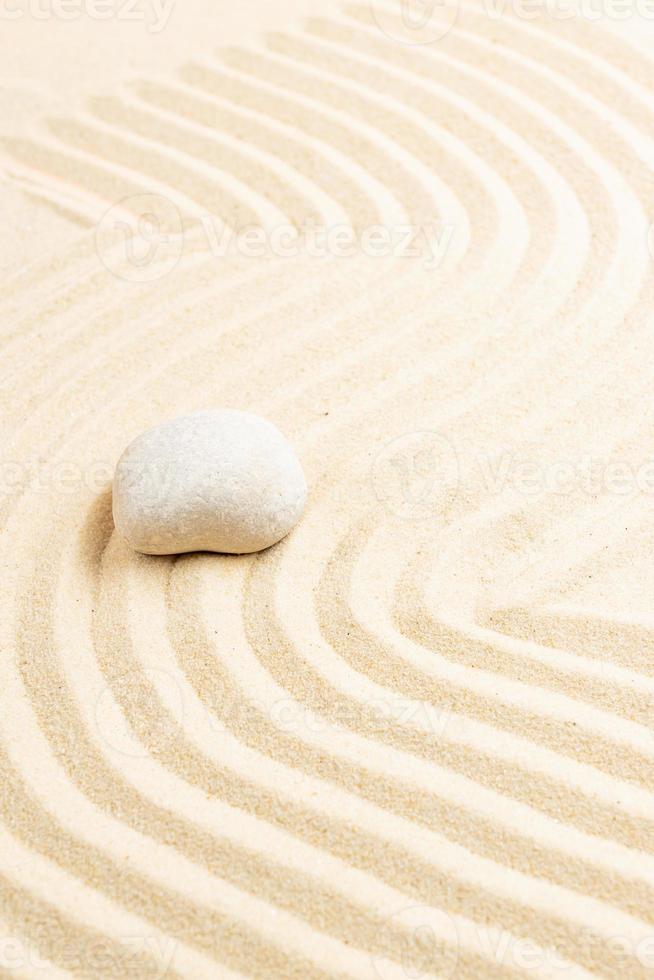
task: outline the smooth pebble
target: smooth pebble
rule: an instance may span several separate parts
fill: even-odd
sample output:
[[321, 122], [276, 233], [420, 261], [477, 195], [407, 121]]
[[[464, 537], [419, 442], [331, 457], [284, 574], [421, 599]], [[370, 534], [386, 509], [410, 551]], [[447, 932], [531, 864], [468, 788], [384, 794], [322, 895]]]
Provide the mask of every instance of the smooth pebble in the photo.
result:
[[241, 554], [259, 551], [279, 542], [297, 523], [306, 502], [307, 486], [303, 470], [290, 443], [272, 423], [256, 415], [236, 410], [212, 410], [179, 417], [143, 433], [128, 446], [116, 466], [113, 488], [113, 515], [116, 528], [134, 549], [145, 554], [158, 555], [203, 551]]

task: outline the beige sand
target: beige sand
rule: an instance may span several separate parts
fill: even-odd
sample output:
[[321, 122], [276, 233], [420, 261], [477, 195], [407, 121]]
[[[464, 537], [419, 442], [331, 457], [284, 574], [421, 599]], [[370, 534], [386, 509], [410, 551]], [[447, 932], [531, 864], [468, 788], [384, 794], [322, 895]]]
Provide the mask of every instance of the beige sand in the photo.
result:
[[[654, 971], [654, 719], [652, 329], [654, 283], [648, 242], [654, 157], [652, 21], [503, 15], [463, 2], [452, 30], [427, 45], [398, 39], [399, 23], [384, 3], [229, 3], [179, 0], [165, 28], [153, 35], [142, 22], [22, 18], [2, 23], [0, 103], [2, 412], [0, 653], [0, 975], [188, 978], [647, 977]], [[297, 445], [313, 488], [305, 518], [283, 544], [257, 556], [148, 558], [131, 553], [112, 527], [110, 481], [116, 458], [137, 432], [165, 418], [210, 406], [239, 407], [271, 417]], [[244, 241], [224, 250], [225, 232], [264, 228], [263, 251]], [[422, 229], [412, 258], [397, 253], [407, 226]], [[298, 226], [315, 255], [275, 235]], [[338, 256], [338, 235], [358, 235], [350, 257]], [[451, 16], [440, 6], [426, 30]]]

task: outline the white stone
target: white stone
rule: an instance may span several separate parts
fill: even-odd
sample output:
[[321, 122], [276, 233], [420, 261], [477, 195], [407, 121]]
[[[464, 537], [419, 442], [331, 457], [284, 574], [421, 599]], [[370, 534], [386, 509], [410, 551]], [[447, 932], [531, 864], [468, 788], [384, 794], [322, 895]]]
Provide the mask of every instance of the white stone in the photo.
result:
[[243, 554], [262, 550], [281, 540], [299, 520], [306, 501], [307, 487], [303, 470], [289, 442], [273, 424], [251, 413], [233, 410], [214, 410], [178, 417], [141, 434], [128, 446], [117, 464], [113, 487], [113, 515], [116, 528], [134, 549], [145, 554], [159, 555], [203, 551]]

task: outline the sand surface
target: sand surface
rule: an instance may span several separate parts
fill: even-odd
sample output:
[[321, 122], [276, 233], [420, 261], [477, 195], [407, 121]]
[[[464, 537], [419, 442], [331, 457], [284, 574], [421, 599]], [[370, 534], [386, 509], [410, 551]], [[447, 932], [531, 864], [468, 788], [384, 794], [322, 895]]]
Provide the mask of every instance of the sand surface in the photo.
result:
[[[0, 391], [2, 451], [0, 477], [0, 975], [14, 977], [364, 978], [647, 977], [654, 973], [654, 430], [652, 422], [654, 81], [654, 22], [626, 7], [628, 17], [564, 16], [468, 3], [437, 9], [422, 28], [402, 29], [391, 3], [177, 1], [158, 32], [148, 20], [38, 18], [32, 9], [0, 22]], [[123, 447], [142, 429], [178, 414], [222, 405], [272, 418], [296, 445], [312, 487], [306, 514], [290, 538], [259, 556], [150, 558], [133, 554], [113, 531], [110, 476]]]

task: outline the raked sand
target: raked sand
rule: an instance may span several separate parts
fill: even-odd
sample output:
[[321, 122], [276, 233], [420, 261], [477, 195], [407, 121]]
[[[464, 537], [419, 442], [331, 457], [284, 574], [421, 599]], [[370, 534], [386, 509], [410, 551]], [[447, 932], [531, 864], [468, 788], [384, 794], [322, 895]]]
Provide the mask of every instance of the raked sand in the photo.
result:
[[[378, 2], [208, 5], [181, 2], [156, 36], [139, 23], [19, 19], [2, 25], [0, 380], [2, 463], [0, 559], [0, 975], [24, 977], [355, 978], [648, 977], [654, 969], [654, 590], [653, 260], [648, 247], [654, 167], [654, 69], [651, 21], [504, 15], [465, 1], [449, 31], [435, 29], [452, 11], [438, 6], [430, 44], [406, 43], [391, 7]], [[174, 415], [213, 407], [241, 408], [271, 418], [295, 445], [311, 484], [307, 511], [296, 530], [275, 549], [246, 557], [137, 555], [114, 533], [110, 478], [121, 451], [140, 431]], [[413, 256], [398, 254], [406, 228], [418, 230]], [[287, 233], [301, 228], [302, 249]]]

